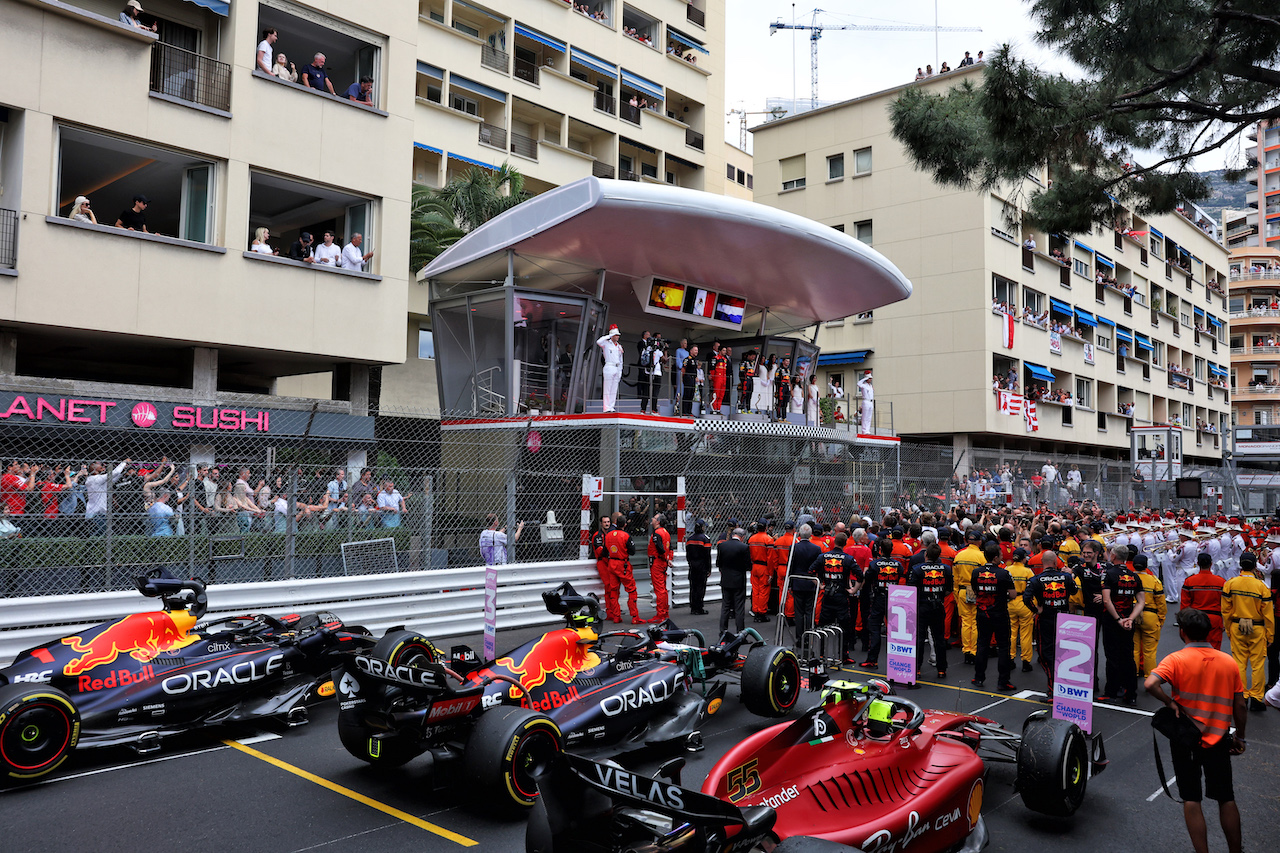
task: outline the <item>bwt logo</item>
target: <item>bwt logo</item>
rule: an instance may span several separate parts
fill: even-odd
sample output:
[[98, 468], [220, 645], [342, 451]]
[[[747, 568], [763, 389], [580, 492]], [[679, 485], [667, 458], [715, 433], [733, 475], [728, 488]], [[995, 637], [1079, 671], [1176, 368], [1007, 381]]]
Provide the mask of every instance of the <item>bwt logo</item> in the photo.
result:
[[158, 419], [158, 413], [156, 408], [152, 404], [145, 402], [139, 402], [133, 408], [131, 414], [131, 419], [136, 426], [143, 428], [148, 428], [154, 425]]

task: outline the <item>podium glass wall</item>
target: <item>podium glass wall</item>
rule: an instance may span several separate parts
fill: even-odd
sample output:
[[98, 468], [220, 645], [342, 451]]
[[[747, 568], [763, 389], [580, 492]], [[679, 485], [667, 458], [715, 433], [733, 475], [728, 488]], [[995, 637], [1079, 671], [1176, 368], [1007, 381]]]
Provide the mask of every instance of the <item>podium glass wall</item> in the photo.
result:
[[580, 413], [600, 382], [595, 340], [604, 333], [607, 314], [604, 304], [590, 297], [516, 288], [498, 287], [434, 301], [431, 309], [442, 410], [446, 413], [508, 416], [534, 411]]

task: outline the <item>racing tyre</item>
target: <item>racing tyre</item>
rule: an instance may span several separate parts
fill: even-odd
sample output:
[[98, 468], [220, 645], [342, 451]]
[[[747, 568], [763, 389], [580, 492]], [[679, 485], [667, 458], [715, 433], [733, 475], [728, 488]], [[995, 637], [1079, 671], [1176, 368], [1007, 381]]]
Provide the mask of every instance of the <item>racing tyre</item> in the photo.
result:
[[338, 730], [340, 740], [345, 749], [353, 756], [372, 765], [391, 768], [401, 766], [421, 754], [424, 750], [409, 736], [402, 733], [387, 734], [362, 724], [355, 711], [339, 711]]
[[802, 684], [801, 670], [797, 657], [791, 650], [778, 646], [758, 646], [749, 651], [741, 673], [741, 698], [747, 709], [758, 716], [773, 717], [784, 716], [794, 709], [800, 695]]
[[511, 810], [530, 808], [536, 801], [538, 795], [535, 777], [547, 771], [562, 749], [562, 735], [556, 724], [546, 715], [515, 706], [500, 706], [481, 714], [466, 745], [462, 761], [462, 779], [469, 786], [477, 804]]
[[1017, 776], [1016, 785], [1025, 806], [1034, 811], [1053, 816], [1064, 817], [1075, 814], [1083, 800], [1090, 771], [1090, 760], [1085, 735], [1075, 723], [1049, 717], [1047, 712], [1037, 712], [1025, 720], [1017, 755]]
[[376, 643], [369, 655], [386, 661], [394, 666], [413, 666], [422, 663], [434, 663], [440, 661], [441, 656], [438, 650], [428, 638], [416, 632], [406, 630], [390, 631]]
[[52, 771], [60, 765], [77, 745], [80, 732], [80, 719], [78, 711], [67, 696], [59, 690], [44, 685], [34, 686], [20, 683], [0, 687], [0, 775], [0, 781], [9, 784], [36, 779]]

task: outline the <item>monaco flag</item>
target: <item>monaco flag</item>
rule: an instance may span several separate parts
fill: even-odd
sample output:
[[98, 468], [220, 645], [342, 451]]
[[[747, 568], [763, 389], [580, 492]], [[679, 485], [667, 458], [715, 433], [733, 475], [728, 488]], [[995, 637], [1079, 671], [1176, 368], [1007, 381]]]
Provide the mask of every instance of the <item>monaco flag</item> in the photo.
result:
[[1007, 349], [1012, 349], [1014, 340], [1014, 335], [1015, 319], [1012, 313], [1005, 313], [1003, 319], [1002, 332], [1003, 346]]
[[1038, 420], [1036, 402], [1029, 399], [1025, 401], [1024, 414], [1028, 432], [1038, 431]]

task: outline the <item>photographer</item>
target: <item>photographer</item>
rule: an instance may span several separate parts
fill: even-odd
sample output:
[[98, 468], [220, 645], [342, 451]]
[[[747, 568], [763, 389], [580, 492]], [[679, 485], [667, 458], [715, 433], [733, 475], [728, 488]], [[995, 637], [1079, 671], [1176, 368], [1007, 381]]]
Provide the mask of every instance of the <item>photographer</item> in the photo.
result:
[[[485, 566], [507, 564], [507, 550], [508, 540], [505, 526], [498, 528], [499, 519], [496, 513], [490, 513], [486, 519], [488, 527], [479, 534], [479, 547]], [[526, 523], [520, 521], [511, 540], [512, 545], [516, 544]]]
[[657, 399], [661, 389], [664, 370], [666, 364], [668, 344], [660, 335], [654, 335], [648, 341], [641, 354], [639, 387], [641, 410], [642, 415], [648, 411], [657, 414]]

